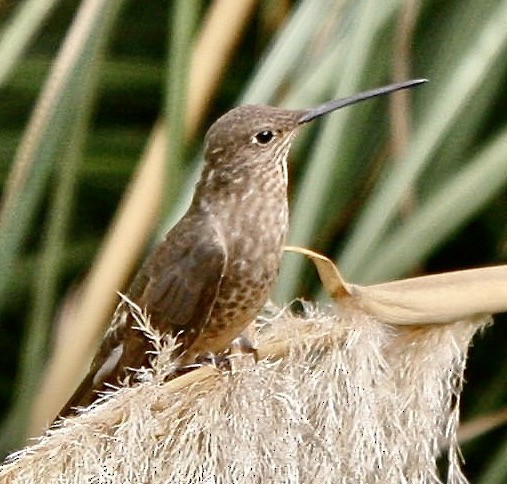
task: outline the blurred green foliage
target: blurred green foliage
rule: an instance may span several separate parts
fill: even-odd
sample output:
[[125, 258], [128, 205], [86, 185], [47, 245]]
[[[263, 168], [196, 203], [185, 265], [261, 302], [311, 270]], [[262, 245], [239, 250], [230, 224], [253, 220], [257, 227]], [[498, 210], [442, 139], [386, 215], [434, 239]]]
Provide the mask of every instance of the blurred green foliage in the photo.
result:
[[[205, 129], [220, 114], [241, 101], [302, 107], [393, 81], [393, 65], [402, 51], [396, 45], [403, 9], [414, 9], [415, 23], [407, 43], [410, 77], [428, 77], [431, 83], [410, 94], [409, 133], [398, 156], [393, 151], [390, 131], [398, 126], [390, 117], [386, 99], [346, 109], [305, 132], [293, 149], [291, 179], [292, 232], [289, 243], [303, 245], [334, 257], [353, 281], [379, 281], [424, 272], [432, 272], [505, 262], [507, 252], [505, 147], [507, 138], [505, 33], [506, 5], [504, 0], [465, 0], [408, 2], [334, 1], [328, 0], [289, 2], [286, 23], [273, 29], [274, 2], [264, 0], [250, 22], [203, 125], [186, 148], [182, 176], [195, 174], [194, 154], [199, 152]], [[166, 109], [166, 65], [171, 58], [168, 2], [154, 0], [142, 3], [128, 1], [105, 33], [106, 54], [91, 85], [93, 106], [81, 160], [77, 170], [68, 227], [64, 226], [60, 264], [51, 311], [56, 311], [63, 295], [86, 274], [141, 154], [154, 121]], [[55, 215], [52, 197], [61, 180], [55, 160], [49, 161], [47, 179], [42, 182], [29, 224], [16, 243], [10, 268], [1, 267], [6, 284], [0, 295], [0, 410], [4, 415], [13, 401], [13, 384], [23, 349], [20, 342], [33, 307], [46, 221]], [[29, 117], [59, 47], [79, 7], [78, 0], [60, 0], [26, 41], [29, 47], [16, 58], [11, 72], [0, 86], [0, 184], [4, 186]], [[471, 354], [463, 405], [464, 418], [480, 415], [506, 405], [505, 379], [507, 363], [503, 342], [507, 336], [505, 316], [477, 342]], [[465, 445], [466, 471], [472, 482], [491, 474], [498, 462], [497, 452], [507, 441], [505, 427]], [[319, 292], [315, 271], [302, 258], [287, 255], [276, 297], [281, 304], [297, 296], [312, 297]], [[0, 46], [18, 11], [13, 3], [0, 3]], [[57, 157], [66, 152], [66, 137], [55, 139]], [[410, 208], [405, 214], [399, 209], [408, 199]], [[168, 220], [180, 209], [169, 207]], [[79, 72], [86, 74], [92, 67], [84, 64]], [[180, 192], [180, 206], [190, 196]], [[211, 2], [203, 2], [201, 17]], [[51, 336], [45, 334], [42, 352]], [[502, 483], [502, 476], [488, 480]]]

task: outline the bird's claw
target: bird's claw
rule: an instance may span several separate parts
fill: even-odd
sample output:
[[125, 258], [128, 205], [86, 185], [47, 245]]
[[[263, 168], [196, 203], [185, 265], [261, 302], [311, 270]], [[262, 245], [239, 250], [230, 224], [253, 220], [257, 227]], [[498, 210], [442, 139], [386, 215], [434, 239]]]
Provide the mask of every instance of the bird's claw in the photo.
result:
[[228, 371], [233, 371], [235, 366], [233, 362], [238, 356], [245, 355], [251, 355], [252, 359], [255, 364], [258, 360], [257, 351], [253, 346], [249, 339], [243, 335], [230, 342], [232, 343], [226, 353], [216, 354], [210, 352], [198, 355], [195, 360], [195, 365], [192, 366], [212, 365], [218, 369]]
[[232, 341], [230, 347], [229, 352], [230, 356], [241, 355], [252, 355], [255, 362], [258, 362], [258, 354], [257, 350], [253, 345], [251, 341], [245, 335], [241, 335], [241, 336]]
[[202, 354], [198, 355], [195, 360], [196, 365], [200, 366], [207, 365], [211, 365], [218, 369], [227, 371], [231, 371], [230, 355], [226, 353], [216, 354], [209, 352]]
[[176, 373], [179, 376], [206, 365], [211, 365], [220, 370], [229, 371], [234, 371], [235, 367], [237, 367], [236, 360], [238, 356], [245, 355], [251, 355], [252, 360], [255, 364], [258, 360], [257, 351], [248, 338], [242, 335], [231, 342], [229, 349], [223, 353], [217, 354], [210, 352], [202, 353], [196, 356], [193, 363], [181, 366], [177, 369]]

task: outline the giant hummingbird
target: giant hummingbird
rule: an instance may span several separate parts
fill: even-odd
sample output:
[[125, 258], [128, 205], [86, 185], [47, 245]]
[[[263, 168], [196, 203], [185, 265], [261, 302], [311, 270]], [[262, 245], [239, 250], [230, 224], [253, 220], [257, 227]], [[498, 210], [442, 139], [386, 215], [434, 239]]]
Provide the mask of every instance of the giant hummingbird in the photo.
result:
[[[178, 344], [174, 357], [178, 365], [184, 366], [193, 363], [198, 355], [209, 353], [219, 354], [227, 349], [232, 341], [251, 323], [266, 302], [278, 272], [284, 244], [288, 230], [287, 157], [294, 136], [299, 127], [321, 116], [343, 107], [371, 98], [418, 85], [426, 81], [422, 79], [390, 85], [326, 103], [314, 108], [293, 110], [257, 105], [246, 105], [234, 108], [218, 119], [206, 133], [204, 145], [204, 166], [189, 209], [149, 255], [131, 284], [126, 296], [149, 316], [151, 325], [160, 333], [174, 336]], [[151, 344], [134, 319], [126, 299], [121, 299], [91, 366], [89, 373], [59, 415], [68, 415], [77, 406], [88, 406], [108, 385], [116, 385], [135, 369], [150, 365]]]

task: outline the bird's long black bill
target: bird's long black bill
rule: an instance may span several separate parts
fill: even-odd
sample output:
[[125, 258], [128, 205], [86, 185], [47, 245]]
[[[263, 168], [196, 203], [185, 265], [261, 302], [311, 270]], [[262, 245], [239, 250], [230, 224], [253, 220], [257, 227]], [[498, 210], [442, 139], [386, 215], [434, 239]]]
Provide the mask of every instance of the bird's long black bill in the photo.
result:
[[427, 79], [417, 79], [389, 85], [370, 90], [345, 98], [337, 99], [307, 110], [299, 120], [299, 124], [303, 124], [313, 120], [316, 118], [341, 108], [347, 106], [375, 97], [388, 94], [400, 90], [414, 87], [421, 84], [428, 82]]

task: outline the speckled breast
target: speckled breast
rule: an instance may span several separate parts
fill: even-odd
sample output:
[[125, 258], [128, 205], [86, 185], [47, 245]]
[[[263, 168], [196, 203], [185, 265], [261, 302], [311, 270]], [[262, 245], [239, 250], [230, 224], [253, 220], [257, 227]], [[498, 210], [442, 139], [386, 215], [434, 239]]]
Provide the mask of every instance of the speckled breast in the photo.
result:
[[216, 302], [210, 315], [209, 321], [201, 334], [192, 345], [191, 353], [200, 354], [200, 347], [213, 352], [219, 352], [225, 349], [255, 317], [266, 302], [279, 270], [283, 247], [288, 229], [288, 212], [286, 187], [282, 180], [271, 180], [273, 183], [269, 190], [263, 187], [265, 196], [254, 190], [250, 196], [237, 196], [235, 200], [228, 199], [222, 206], [223, 210], [217, 212], [227, 249], [227, 264]]

